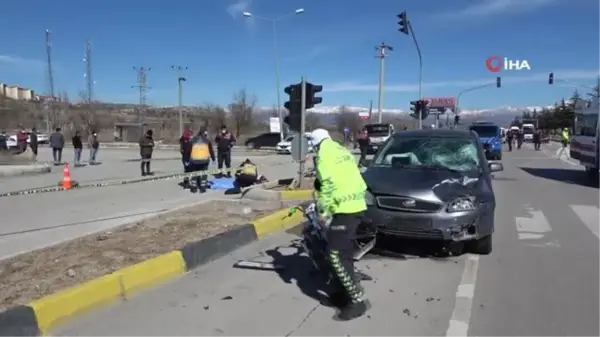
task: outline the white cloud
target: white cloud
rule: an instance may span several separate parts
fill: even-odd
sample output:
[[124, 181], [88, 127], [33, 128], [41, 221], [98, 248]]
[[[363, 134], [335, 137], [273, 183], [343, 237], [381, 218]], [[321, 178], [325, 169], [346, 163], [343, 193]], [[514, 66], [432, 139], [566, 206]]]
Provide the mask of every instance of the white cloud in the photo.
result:
[[[324, 85], [324, 91], [331, 92], [370, 92], [378, 90], [378, 84], [366, 84], [358, 82], [351, 82], [341, 82]], [[456, 87], [471, 87], [495, 82], [495, 76], [488, 79], [465, 80], [453, 81], [427, 82], [423, 83], [423, 89], [429, 88]], [[560, 70], [554, 72], [556, 79], [569, 80], [587, 80], [596, 78], [600, 75], [600, 70]], [[549, 73], [533, 73], [528, 75], [518, 76], [502, 76], [502, 83], [516, 83], [543, 82], [548, 80]], [[417, 92], [419, 88], [417, 83], [409, 84], [397, 84], [385, 85], [385, 92]]]
[[457, 16], [464, 17], [487, 17], [502, 14], [521, 13], [538, 9], [539, 8], [547, 6], [557, 2], [557, 0], [481, 0], [473, 1], [473, 4], [457, 11], [445, 12], [437, 16], [450, 17], [456, 18]]
[[4, 55], [0, 55], [0, 64], [3, 63], [13, 67], [18, 67], [18, 68], [38, 70], [45, 67], [45, 62], [38, 60], [24, 58], [16, 56]]

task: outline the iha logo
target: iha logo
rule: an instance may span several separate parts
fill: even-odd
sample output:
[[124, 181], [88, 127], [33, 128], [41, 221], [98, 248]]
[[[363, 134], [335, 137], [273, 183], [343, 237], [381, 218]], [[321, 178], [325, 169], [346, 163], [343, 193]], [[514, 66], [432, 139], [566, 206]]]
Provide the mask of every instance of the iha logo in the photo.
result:
[[498, 72], [502, 70], [509, 70], [513, 71], [524, 70], [531, 70], [528, 60], [512, 60], [505, 57], [496, 56], [492, 56], [487, 58], [485, 62], [486, 67], [489, 71], [494, 72]]

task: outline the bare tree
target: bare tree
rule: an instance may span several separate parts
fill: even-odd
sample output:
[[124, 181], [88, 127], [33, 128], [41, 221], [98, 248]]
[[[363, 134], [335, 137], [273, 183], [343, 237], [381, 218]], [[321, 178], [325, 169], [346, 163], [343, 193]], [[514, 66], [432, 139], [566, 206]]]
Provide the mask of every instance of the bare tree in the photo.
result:
[[355, 133], [359, 131], [362, 123], [357, 113], [352, 112], [348, 110], [345, 106], [341, 106], [339, 114], [336, 119], [336, 125], [337, 131], [343, 133], [344, 128], [349, 128], [351, 133]]
[[235, 129], [236, 137], [239, 137], [242, 132], [247, 131], [251, 128], [253, 123], [252, 118], [253, 111], [255, 107], [256, 101], [256, 97], [248, 97], [246, 89], [242, 89], [234, 94], [232, 103], [229, 106], [229, 110], [232, 116], [234, 124]]

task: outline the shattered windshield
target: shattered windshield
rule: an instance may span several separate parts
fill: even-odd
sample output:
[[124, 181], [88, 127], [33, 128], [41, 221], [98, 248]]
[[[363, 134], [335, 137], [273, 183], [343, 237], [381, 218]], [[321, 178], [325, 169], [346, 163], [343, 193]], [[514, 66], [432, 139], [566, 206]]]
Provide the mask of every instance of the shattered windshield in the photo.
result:
[[421, 138], [396, 137], [383, 148], [373, 161], [373, 165], [396, 167], [409, 166], [426, 169], [438, 167], [460, 172], [478, 170], [480, 167], [477, 144], [473, 139], [467, 138], [445, 138], [439, 137]]

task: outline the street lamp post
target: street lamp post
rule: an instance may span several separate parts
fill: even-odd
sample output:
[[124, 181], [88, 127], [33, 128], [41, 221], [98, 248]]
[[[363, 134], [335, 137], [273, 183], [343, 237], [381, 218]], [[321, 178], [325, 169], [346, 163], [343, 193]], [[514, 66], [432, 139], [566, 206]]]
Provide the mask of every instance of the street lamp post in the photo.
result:
[[247, 18], [254, 18], [262, 20], [272, 22], [273, 38], [273, 42], [275, 57], [275, 71], [276, 79], [277, 101], [277, 114], [279, 118], [280, 128], [280, 138], [282, 142], [284, 138], [284, 131], [283, 133], [284, 126], [281, 106], [280, 79], [280, 63], [278, 46], [277, 29], [277, 22], [286, 17], [293, 15], [298, 15], [304, 13], [304, 8], [299, 8], [292, 12], [273, 18], [258, 16], [254, 15], [250, 12], [243, 12], [243, 16]]
[[178, 103], [179, 125], [179, 134], [183, 136], [183, 131], [184, 127], [183, 122], [183, 101], [182, 103], [183, 97], [183, 82], [188, 81], [183, 72], [189, 68], [186, 66], [176, 66], [172, 65], [171, 69], [177, 72], [178, 84]]
[[[489, 87], [490, 87], [497, 84], [495, 83], [490, 83], [486, 84], [480, 85], [474, 87], [468, 88], [461, 91], [457, 94], [456, 101], [456, 105], [455, 110], [456, 110], [455, 114], [459, 115], [460, 111], [460, 106], [459, 104], [461, 96], [466, 93], [469, 92]], [[446, 124], [449, 125], [449, 115], [447, 115], [447, 120]]]

